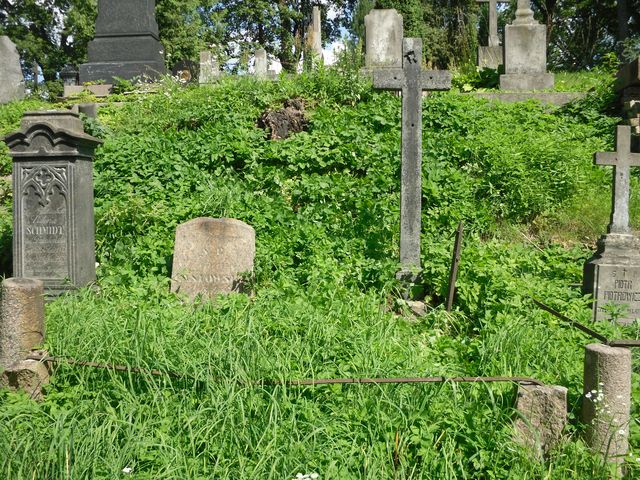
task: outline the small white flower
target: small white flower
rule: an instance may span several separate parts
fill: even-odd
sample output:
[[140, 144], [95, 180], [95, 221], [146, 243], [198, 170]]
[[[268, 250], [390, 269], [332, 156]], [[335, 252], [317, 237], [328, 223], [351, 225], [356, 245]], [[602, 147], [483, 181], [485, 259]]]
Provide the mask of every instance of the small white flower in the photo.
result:
[[600, 386], [604, 386], [604, 383], [603, 382], [599, 382], [598, 385]]
[[622, 429], [618, 431], [619, 436], [620, 435], [623, 435], [623, 437], [626, 433], [626, 431]]
[[592, 394], [596, 394], [599, 392], [596, 390], [592, 390], [591, 392]]
[[592, 397], [592, 393], [590, 392], [589, 392], [585, 394], [585, 396], [588, 400], [589, 399]]
[[311, 473], [313, 474], [310, 474], [310, 478], [313, 480], [315, 480], [319, 478], [319, 474], [315, 473]]
[[122, 472], [126, 474], [130, 474], [133, 470], [133, 468], [131, 467], [124, 467], [122, 470]]
[[299, 473], [296, 475], [296, 479], [298, 479], [303, 480], [305, 477], [306, 476], [301, 473]]

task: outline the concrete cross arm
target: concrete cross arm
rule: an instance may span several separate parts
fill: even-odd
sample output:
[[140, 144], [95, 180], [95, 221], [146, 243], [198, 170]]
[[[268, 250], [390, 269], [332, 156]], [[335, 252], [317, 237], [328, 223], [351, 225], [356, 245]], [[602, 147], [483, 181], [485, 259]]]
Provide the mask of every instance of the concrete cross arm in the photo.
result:
[[594, 163], [597, 165], [605, 165], [621, 167], [635, 167], [640, 166], [640, 153], [631, 152], [631, 127], [626, 125], [618, 125], [616, 139], [617, 147], [617, 152], [599, 152], [594, 155]]
[[[373, 86], [378, 89], [396, 91], [401, 90], [407, 87], [407, 79], [403, 69], [393, 68], [387, 69], [378, 69], [373, 71]], [[438, 91], [451, 89], [451, 81], [452, 77], [449, 71], [428, 70], [420, 72], [420, 86], [422, 90], [429, 90]]]

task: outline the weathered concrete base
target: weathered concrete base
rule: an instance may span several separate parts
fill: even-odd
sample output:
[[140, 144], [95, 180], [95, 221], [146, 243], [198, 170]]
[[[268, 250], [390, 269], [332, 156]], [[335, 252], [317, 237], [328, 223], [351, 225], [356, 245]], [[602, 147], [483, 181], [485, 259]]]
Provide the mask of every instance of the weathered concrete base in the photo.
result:
[[510, 74], [504, 74], [500, 76], [500, 89], [510, 91], [529, 91], [550, 89], [554, 88], [555, 82], [555, 76], [551, 73], [530, 74], [518, 73], [512, 73]]
[[479, 46], [478, 49], [478, 66], [481, 68], [487, 68], [498, 69], [500, 65], [504, 64], [504, 51], [502, 46]]
[[562, 434], [567, 422], [567, 391], [565, 387], [557, 386], [519, 385], [516, 409], [520, 415], [515, 422], [515, 441], [529, 450], [537, 458], [541, 458], [552, 450], [562, 438]]
[[32, 399], [38, 401], [43, 401], [42, 387], [48, 384], [50, 379], [49, 372], [44, 364], [34, 360], [23, 360], [12, 365], [0, 373], [0, 388], [12, 391], [20, 391], [25, 393]]
[[582, 404], [582, 422], [587, 425], [585, 436], [587, 444], [595, 451], [599, 453], [607, 460], [614, 463], [623, 463], [628, 452], [629, 442], [630, 409], [631, 397], [631, 353], [629, 349], [611, 347], [600, 344], [592, 344], [585, 347], [584, 374], [584, 391], [585, 397]]
[[640, 316], [640, 293], [639, 289], [640, 281], [640, 239], [632, 235], [620, 234], [608, 234], [603, 236], [598, 240], [596, 253], [585, 263], [583, 270], [583, 281], [582, 292], [586, 295], [591, 294], [593, 298], [593, 319], [597, 321], [604, 320], [609, 321], [611, 314], [606, 307], [610, 305], [616, 305], [625, 310], [616, 318], [617, 323], [628, 324]]
[[9, 278], [2, 281], [2, 299], [0, 305], [0, 368], [6, 368], [22, 360], [35, 348], [43, 342], [45, 333], [44, 312], [44, 286], [42, 281], [33, 279], [19, 278]]
[[98, 85], [72, 85], [74, 86], [65, 85], [63, 94], [65, 98], [70, 97], [81, 94], [85, 91], [88, 91], [96, 97], [105, 97], [109, 95], [113, 86], [112, 84], [100, 84]]

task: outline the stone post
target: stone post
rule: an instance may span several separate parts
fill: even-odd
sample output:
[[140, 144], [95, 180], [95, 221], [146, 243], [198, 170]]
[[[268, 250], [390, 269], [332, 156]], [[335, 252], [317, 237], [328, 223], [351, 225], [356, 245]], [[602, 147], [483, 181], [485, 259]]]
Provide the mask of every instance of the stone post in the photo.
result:
[[629, 349], [623, 348], [616, 348], [601, 344], [592, 344], [585, 347], [584, 374], [584, 397], [582, 405], [582, 422], [587, 425], [586, 436], [586, 442], [595, 451], [599, 453], [608, 461], [621, 464], [627, 454], [629, 445], [630, 408], [631, 396], [631, 353]]
[[34, 279], [18, 278], [11, 278], [3, 280], [1, 288], [2, 296], [0, 304], [0, 368], [4, 370], [15, 363], [26, 358], [33, 349], [42, 344], [45, 335], [44, 312], [44, 286], [42, 281]]
[[516, 420], [515, 425], [516, 430], [515, 439], [518, 443], [530, 450], [534, 457], [541, 458], [549, 453], [560, 440], [564, 429], [567, 423], [567, 388], [559, 386], [535, 385], [520, 385], [518, 389], [517, 406], [516, 406], [519, 416]]
[[26, 359], [30, 352], [43, 343], [45, 334], [44, 301], [44, 285], [40, 280], [21, 278], [11, 278], [3, 280], [1, 288], [2, 298], [0, 302], [0, 387], [15, 391], [22, 391], [26, 393], [33, 399], [42, 400], [42, 386], [49, 382], [49, 373], [44, 364], [34, 360]]
[[208, 51], [200, 51], [200, 69], [199, 84], [211, 84], [219, 80], [221, 74], [220, 67], [216, 58], [212, 52]]
[[255, 76], [259, 78], [266, 78], [268, 73], [268, 60], [267, 53], [265, 49], [262, 48], [255, 51], [255, 55], [254, 72]]
[[402, 68], [403, 40], [404, 36], [403, 21], [403, 17], [394, 9], [372, 9], [369, 14], [365, 16], [365, 24], [366, 50], [365, 61], [366, 69], [372, 69], [388, 67], [391, 68]]
[[25, 97], [25, 82], [21, 67], [19, 54], [15, 45], [7, 36], [0, 35], [0, 104], [4, 104], [21, 99]]

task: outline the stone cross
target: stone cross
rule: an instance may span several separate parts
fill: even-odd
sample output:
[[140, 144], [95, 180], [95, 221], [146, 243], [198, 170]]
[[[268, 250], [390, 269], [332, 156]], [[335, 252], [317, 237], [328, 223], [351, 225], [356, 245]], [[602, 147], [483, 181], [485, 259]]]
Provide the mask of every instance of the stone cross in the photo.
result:
[[636, 167], [640, 166], [640, 153], [631, 153], [631, 127], [627, 126], [617, 126], [617, 152], [600, 152], [595, 154], [594, 162], [598, 165], [610, 165], [614, 167], [614, 182], [612, 194], [612, 207], [611, 222], [608, 227], [608, 232], [615, 234], [630, 234], [629, 217], [630, 175], [630, 167]]
[[403, 42], [403, 61], [402, 68], [377, 69], [373, 71], [373, 84], [376, 89], [402, 91], [402, 156], [401, 179], [401, 219], [400, 256], [403, 272], [408, 274], [412, 267], [420, 267], [420, 254], [422, 175], [422, 101], [423, 91], [447, 90], [451, 88], [451, 74], [447, 71], [430, 71], [422, 69], [422, 38], [405, 38]]
[[510, 0], [475, 0], [479, 3], [489, 3], [489, 26], [488, 47], [498, 47], [500, 44], [498, 33], [498, 18], [497, 5], [500, 3], [510, 3]]

